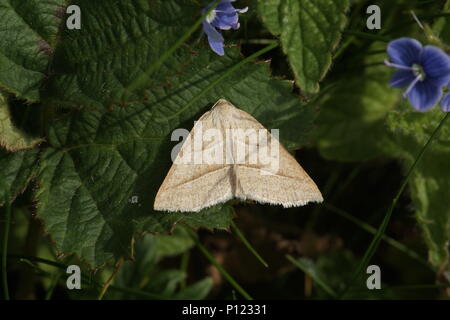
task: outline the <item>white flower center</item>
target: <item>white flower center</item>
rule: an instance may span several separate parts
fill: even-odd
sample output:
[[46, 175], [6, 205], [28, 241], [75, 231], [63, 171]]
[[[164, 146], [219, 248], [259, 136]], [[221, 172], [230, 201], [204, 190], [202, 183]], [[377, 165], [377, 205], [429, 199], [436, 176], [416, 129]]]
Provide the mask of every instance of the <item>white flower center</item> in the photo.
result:
[[208, 23], [212, 23], [213, 19], [214, 20], [216, 16], [216, 10], [213, 9], [208, 15], [207, 14], [206, 20]]
[[426, 76], [426, 75], [425, 71], [424, 71], [422, 66], [418, 64], [413, 64], [412, 69], [413, 72], [416, 77], [421, 81], [425, 80]]

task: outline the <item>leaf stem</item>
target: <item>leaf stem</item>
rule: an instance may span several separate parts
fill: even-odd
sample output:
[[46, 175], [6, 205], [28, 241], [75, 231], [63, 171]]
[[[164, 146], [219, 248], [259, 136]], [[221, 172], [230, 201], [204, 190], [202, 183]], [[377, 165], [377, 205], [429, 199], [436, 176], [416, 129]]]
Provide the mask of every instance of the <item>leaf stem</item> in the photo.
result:
[[244, 235], [237, 226], [234, 221], [231, 221], [231, 226], [233, 230], [233, 231], [236, 235], [243, 243], [247, 248], [257, 259], [263, 266], [267, 268], [269, 267], [267, 263], [259, 254], [249, 242]]
[[249, 44], [262, 45], [266, 45], [276, 43], [278, 43], [278, 40], [274, 39], [243, 39], [238, 41], [240, 42], [238, 43], [245, 44]]
[[192, 237], [197, 246], [203, 254], [209, 261], [212, 265], [213, 264], [222, 275], [246, 300], [253, 300], [253, 299], [237, 282], [216, 260], [212, 255], [202, 244], [198, 238], [197, 234], [196, 234], [192, 231], [190, 231]]
[[394, 198], [391, 205], [388, 210], [380, 226], [371, 243], [366, 251], [364, 256], [356, 271], [352, 281], [349, 286], [348, 285], [341, 296], [342, 297], [352, 285], [362, 272], [366, 268], [376, 251], [389, 222], [392, 215], [393, 211], [411, 176], [413, 172], [422, 158], [424, 154], [431, 144], [431, 143], [437, 135], [450, 115], [450, 113], [446, 113], [446, 115], [442, 119], [439, 124], [435, 129], [430, 137], [415, 159], [413, 164], [408, 171], [404, 180], [402, 184]]
[[124, 258], [120, 258], [116, 265], [114, 270], [110, 277], [108, 279], [103, 286], [97, 299], [100, 300], [102, 300], [106, 292], [111, 285], [114, 278], [116, 276], [124, 262]]
[[48, 290], [45, 296], [45, 300], [51, 300], [52, 297], [55, 289], [58, 284], [59, 281], [63, 274], [62, 271], [58, 270], [57, 272], [52, 275], [51, 282]]

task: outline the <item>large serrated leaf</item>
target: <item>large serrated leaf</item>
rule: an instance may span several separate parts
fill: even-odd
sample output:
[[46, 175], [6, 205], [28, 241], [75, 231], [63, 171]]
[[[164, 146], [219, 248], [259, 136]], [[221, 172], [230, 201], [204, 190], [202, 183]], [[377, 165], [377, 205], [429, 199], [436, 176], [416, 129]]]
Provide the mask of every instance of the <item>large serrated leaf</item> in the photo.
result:
[[58, 27], [61, 22], [58, 12], [65, 11], [63, 6], [68, 1], [62, 0], [30, 1], [15, 0], [0, 0], [0, 87], [26, 100], [35, 101], [39, 100], [39, 89], [44, 79], [56, 39]]
[[[429, 261], [436, 266], [443, 266], [449, 263], [450, 221], [450, 168], [448, 164], [450, 157], [450, 124], [448, 120], [441, 131], [440, 135], [436, 138], [419, 163], [410, 180], [409, 187], [415, 209], [417, 221], [421, 228], [429, 251]], [[428, 113], [407, 112], [396, 112], [389, 115], [388, 122], [393, 142], [391, 149], [392, 154], [402, 159], [406, 171], [412, 165], [420, 150], [424, 146], [444, 115], [438, 107]]]
[[[358, 68], [358, 73], [350, 73], [344, 81], [340, 81], [330, 92], [326, 94], [319, 105], [321, 111], [318, 121], [317, 139], [319, 150], [322, 156], [330, 160], [347, 161], [363, 161], [381, 155], [383, 152], [387, 137], [387, 131], [385, 127], [385, 119], [389, 111], [393, 109], [400, 97], [400, 92], [388, 86], [391, 70], [383, 65], [374, 66], [373, 63], [380, 63], [385, 57], [384, 53], [369, 55], [361, 61], [352, 61], [352, 63], [369, 66], [365, 68]], [[369, 48], [372, 52], [384, 48], [378, 45], [374, 45]]]
[[329, 0], [261, 0], [257, 3], [260, 15], [270, 31], [275, 35], [279, 35], [283, 50], [288, 57], [291, 66], [296, 78], [296, 82], [306, 96], [319, 92], [319, 84], [332, 64], [332, 53], [340, 39], [342, 30], [346, 23], [345, 13], [349, 5], [349, 0], [339, 0], [335, 1]]
[[8, 151], [16, 151], [33, 148], [43, 140], [36, 138], [30, 137], [29, 135], [17, 128], [13, 122], [7, 101], [5, 96], [0, 92], [0, 146], [4, 148]]
[[[63, 29], [55, 54], [52, 72], [57, 75], [51, 78], [46, 88], [46, 94], [51, 96], [51, 100], [62, 106], [84, 106], [93, 110], [114, 108], [123, 103], [122, 98], [127, 93], [126, 88], [173, 45], [177, 40], [201, 15], [202, 7], [194, 5], [189, 0], [163, 0], [115, 1], [113, 6], [107, 1], [76, 0], [72, 2], [82, 8], [83, 16], [83, 27], [79, 30], [71, 30]], [[195, 53], [164, 63], [159, 69], [148, 77], [144, 87], [150, 90], [163, 86], [172, 86], [172, 77], [182, 73]], [[126, 102], [143, 99], [142, 95], [136, 95], [129, 98]]]
[[[82, 30], [74, 34], [66, 32], [62, 34], [54, 61], [55, 73], [44, 90], [47, 103], [74, 109], [67, 115], [50, 123], [47, 138], [50, 147], [42, 153], [38, 180], [40, 188], [36, 195], [38, 202], [38, 215], [43, 219], [46, 231], [50, 233], [59, 251], [65, 253], [76, 253], [94, 267], [113, 262], [120, 257], [130, 257], [131, 238], [135, 232], [171, 232], [176, 224], [183, 223], [195, 228], [228, 228], [234, 213], [229, 205], [220, 205], [198, 213], [166, 213], [153, 211], [153, 204], [156, 193], [171, 165], [171, 150], [176, 143], [170, 141], [172, 130], [179, 128], [191, 129], [194, 121], [220, 98], [224, 98], [253, 115], [268, 128], [279, 128], [281, 141], [289, 148], [302, 146], [315, 118], [315, 111], [301, 103], [298, 97], [292, 94], [292, 82], [271, 79], [269, 66], [265, 63], [247, 64], [214, 87], [209, 87], [214, 80], [242, 60], [238, 47], [228, 48], [225, 56], [219, 57], [204, 46], [183, 47], [167, 60], [161, 70], [145, 85], [148, 89], [137, 93], [126, 102], [116, 103], [127, 84], [137, 76], [148, 62], [156, 60], [164, 48], [194, 21], [201, 11], [201, 6], [194, 13], [190, 2], [177, 0], [149, 2], [156, 13], [150, 10], [148, 2], [128, 0], [112, 7], [102, 2], [77, 1], [95, 10], [84, 10]], [[100, 29], [96, 26], [110, 23], [113, 16], [115, 22], [108, 28]], [[88, 33], [95, 30], [95, 37]]]
[[16, 197], [16, 196], [24, 191], [28, 185], [29, 181], [32, 179], [36, 172], [36, 164], [38, 156], [38, 149], [33, 149], [15, 152], [6, 152], [4, 149], [0, 148], [0, 206], [4, 204], [5, 200], [12, 202]]

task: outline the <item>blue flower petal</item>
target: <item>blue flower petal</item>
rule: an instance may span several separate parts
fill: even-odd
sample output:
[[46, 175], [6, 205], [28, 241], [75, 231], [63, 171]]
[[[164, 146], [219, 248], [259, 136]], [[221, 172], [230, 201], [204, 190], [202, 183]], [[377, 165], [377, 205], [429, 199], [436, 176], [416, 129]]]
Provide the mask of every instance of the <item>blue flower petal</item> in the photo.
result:
[[221, 3], [220, 3], [216, 6], [215, 10], [220, 11], [226, 12], [229, 13], [233, 13], [236, 11], [232, 4], [229, 2], [233, 2], [235, 1], [226, 0], [222, 0]]
[[209, 44], [212, 50], [219, 55], [223, 56], [224, 54], [224, 39], [222, 35], [209, 23], [207, 21], [203, 21], [203, 29], [204, 31], [207, 35]]
[[387, 49], [388, 54], [393, 62], [397, 64], [410, 67], [414, 64], [420, 63], [420, 57], [422, 49], [422, 45], [417, 40], [410, 38], [401, 38], [390, 42]]
[[224, 30], [228, 30], [232, 28], [235, 29], [234, 27], [238, 25], [239, 17], [237, 13], [233, 12], [234, 13], [217, 13], [216, 17], [212, 23], [214, 26], [220, 29]]
[[[234, 12], [235, 10], [236, 9], [232, 6], [231, 2], [233, 2], [236, 0], [223, 0], [212, 10], [217, 10], [227, 12]], [[215, 2], [216, 1], [213, 1], [209, 3], [203, 10], [205, 12], [210, 8], [212, 7]]]
[[447, 93], [442, 100], [440, 104], [441, 108], [444, 112], [450, 112], [450, 93]]
[[427, 111], [437, 104], [442, 96], [443, 92], [441, 87], [433, 85], [431, 82], [425, 81], [419, 81], [411, 90], [408, 95], [408, 98], [413, 107], [417, 110], [422, 112]]
[[450, 57], [440, 49], [434, 46], [425, 46], [422, 52], [421, 57], [421, 64], [426, 75], [426, 80], [433, 82], [437, 86], [445, 86], [450, 80]]
[[209, 41], [209, 44], [212, 50], [219, 55], [222, 56], [224, 55], [224, 44], [223, 42], [219, 42]]
[[406, 87], [412, 83], [415, 79], [414, 73], [412, 71], [406, 70], [399, 70], [394, 73], [394, 74], [391, 79], [389, 85], [392, 87], [398, 88], [402, 88]]

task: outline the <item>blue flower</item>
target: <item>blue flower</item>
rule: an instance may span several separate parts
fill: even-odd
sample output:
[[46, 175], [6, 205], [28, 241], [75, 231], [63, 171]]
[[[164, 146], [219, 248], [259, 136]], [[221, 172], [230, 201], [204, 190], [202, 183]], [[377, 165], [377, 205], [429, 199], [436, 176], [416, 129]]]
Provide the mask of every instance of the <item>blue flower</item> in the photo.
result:
[[[241, 9], [235, 9], [231, 3], [236, 0], [222, 0], [207, 16], [203, 23], [203, 30], [207, 35], [209, 44], [212, 50], [219, 55], [224, 56], [224, 39], [220, 32], [217, 29], [223, 30], [236, 29], [240, 28], [238, 13], [247, 13], [248, 7]], [[203, 11], [204, 15], [208, 10], [216, 1], [212, 1]]]
[[424, 47], [417, 40], [410, 38], [400, 38], [389, 43], [387, 51], [391, 61], [384, 61], [388, 66], [400, 69], [394, 73], [389, 85], [398, 88], [407, 88], [404, 94], [415, 109], [422, 111], [427, 111], [438, 103], [442, 96], [443, 92], [442, 88], [450, 82], [450, 57], [437, 47], [428, 45]]
[[[445, 112], [450, 112], [450, 92], [446, 94], [442, 100], [440, 105], [441, 105], [442, 110]], [[450, 82], [447, 86], [448, 89], [450, 89]]]

